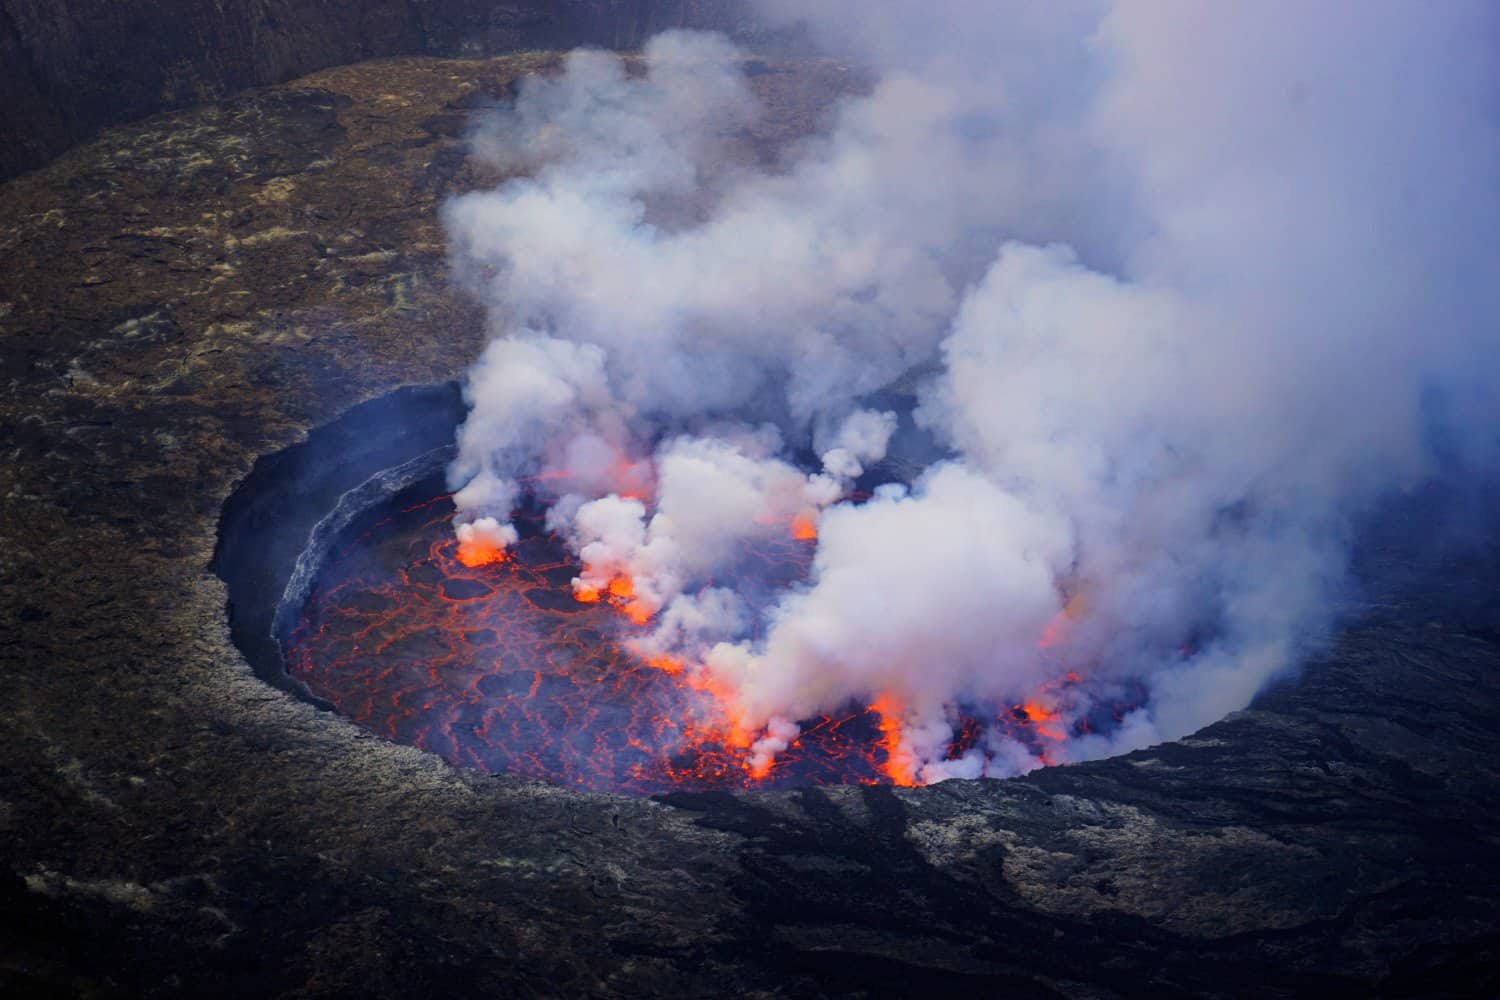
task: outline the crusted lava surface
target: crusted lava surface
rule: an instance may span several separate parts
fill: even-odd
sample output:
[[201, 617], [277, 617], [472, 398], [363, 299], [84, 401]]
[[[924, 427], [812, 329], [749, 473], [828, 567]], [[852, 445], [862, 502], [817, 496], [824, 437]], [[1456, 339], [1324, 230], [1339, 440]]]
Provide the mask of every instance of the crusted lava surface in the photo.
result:
[[[769, 767], [751, 763], [751, 734], [736, 732], [715, 683], [688, 663], [639, 650], [654, 623], [633, 611], [631, 590], [577, 595], [571, 583], [583, 570], [562, 539], [545, 529], [542, 509], [534, 506], [516, 518], [523, 535], [503, 560], [472, 566], [463, 563], [452, 525], [455, 509], [439, 475], [384, 496], [371, 509], [351, 514], [338, 537], [298, 559], [311, 579], [285, 596], [276, 617], [290, 622], [281, 663], [268, 663], [273, 681], [284, 666], [290, 686], [389, 739], [422, 747], [458, 765], [541, 779], [570, 788], [640, 794], [746, 788], [790, 788], [830, 784], [911, 783], [892, 760], [890, 738], [879, 705], [849, 704], [838, 712], [801, 720], [801, 732]], [[806, 579], [814, 548], [812, 539], [787, 533], [744, 545], [739, 558], [715, 583], [722, 586], [787, 586]], [[1046, 760], [1049, 742], [1065, 738], [1055, 714], [1035, 703], [967, 710], [948, 752], [957, 758], [989, 730], [1002, 729]], [[272, 576], [231, 565], [221, 562], [235, 604], [237, 582]], [[269, 633], [263, 616], [245, 620], [246, 638]], [[248, 492], [287, 486], [285, 479], [247, 482]], [[241, 559], [262, 551], [252, 538], [235, 547]], [[1113, 720], [1133, 706], [1114, 707]]]
[[[560, 539], [544, 530], [539, 512], [518, 519], [524, 535], [503, 561], [470, 567], [460, 561], [452, 526], [454, 507], [438, 479], [397, 495], [330, 552], [287, 646], [287, 669], [315, 695], [386, 738], [419, 746], [459, 765], [547, 780], [571, 788], [644, 794], [750, 784], [741, 753], [730, 743], [710, 693], [696, 689], [688, 672], [673, 661], [654, 663], [630, 649], [632, 635], [645, 631], [622, 614], [624, 599], [615, 594], [580, 602], [570, 584], [582, 569]], [[815, 720], [802, 746], [793, 749], [770, 784], [811, 784], [878, 780], [881, 772], [865, 751], [874, 747], [880, 731], [859, 713]], [[793, 577], [803, 576], [812, 546], [792, 539], [747, 556]]]
[[[1340, 630], [1297, 676], [1192, 738], [1111, 760], [1045, 770], [1015, 781], [669, 794], [655, 799], [579, 792], [468, 768], [387, 740], [260, 679], [231, 639], [224, 582], [211, 570], [224, 502], [256, 464], [317, 465], [308, 495], [356, 487], [370, 472], [359, 443], [312, 463], [318, 427], [398, 387], [454, 380], [481, 344], [479, 314], [447, 287], [437, 209], [442, 196], [483, 181], [465, 162], [460, 138], [469, 109], [503, 97], [516, 75], [556, 64], [540, 54], [488, 61], [397, 60], [353, 66], [119, 129], [0, 189], [0, 533], [0, 993], [19, 996], [888, 995], [952, 988], [970, 995], [1493, 995], [1500, 991], [1500, 781], [1495, 770], [1500, 740], [1500, 551], [1483, 544], [1463, 558], [1426, 537], [1436, 496], [1394, 509], [1360, 551], [1367, 588]], [[835, 64], [765, 62], [753, 78], [773, 112], [739, 154], [769, 159], [854, 81]], [[285, 510], [262, 525], [266, 539], [296, 527]]]

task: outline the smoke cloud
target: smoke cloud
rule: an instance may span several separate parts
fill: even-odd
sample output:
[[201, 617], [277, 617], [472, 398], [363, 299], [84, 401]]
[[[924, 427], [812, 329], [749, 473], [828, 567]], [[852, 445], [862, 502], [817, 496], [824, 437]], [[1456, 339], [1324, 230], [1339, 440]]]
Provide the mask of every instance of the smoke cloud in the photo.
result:
[[[1041, 758], [998, 730], [956, 760], [947, 751], [959, 709], [1041, 701], [1055, 728], [1049, 761], [1086, 759], [1181, 736], [1247, 703], [1270, 678], [1295, 666], [1328, 620], [1358, 519], [1383, 497], [1433, 475], [1438, 451], [1470, 470], [1495, 467], [1497, 144], [1493, 12], [1486, 4], [1112, 2], [1062, 5], [764, 0], [763, 8], [874, 70], [874, 83], [775, 170], [723, 166], [723, 146], [758, 113], [737, 52], [720, 36], [672, 31], [650, 42], [639, 74], [604, 52], [574, 52], [558, 76], [533, 81], [476, 135], [475, 154], [518, 176], [495, 189], [454, 199], [445, 210], [457, 273], [490, 304], [493, 341], [472, 370], [453, 478], [463, 546], [475, 559], [498, 558], [517, 537], [510, 521], [526, 477], [585, 566], [574, 590], [584, 600], [615, 592], [650, 629], [641, 652], [690, 665], [724, 701], [762, 769], [797, 736], [797, 721], [853, 703], [878, 704], [899, 730], [891, 751], [912, 780], [1021, 773]], [[817, 542], [807, 580], [720, 585], [748, 546], [789, 532]], [[931, 439], [916, 476], [855, 496], [894, 443]], [[1140, 706], [1102, 733], [1078, 722], [1130, 689]], [[920, 405], [891, 408], [892, 389], [914, 392]]]

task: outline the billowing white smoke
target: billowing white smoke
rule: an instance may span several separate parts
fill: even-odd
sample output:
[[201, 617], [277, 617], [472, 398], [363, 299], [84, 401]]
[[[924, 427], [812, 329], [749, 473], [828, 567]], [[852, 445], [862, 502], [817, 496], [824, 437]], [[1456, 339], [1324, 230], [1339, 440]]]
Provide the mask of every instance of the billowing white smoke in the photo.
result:
[[[559, 77], [527, 82], [515, 106], [480, 132], [477, 154], [526, 175], [447, 207], [457, 269], [490, 301], [494, 340], [473, 370], [454, 478], [464, 541], [499, 550], [512, 543], [518, 476], [536, 476], [586, 569], [574, 586], [587, 597], [626, 580], [632, 615], [654, 625], [641, 650], [693, 663], [725, 691], [762, 767], [797, 735], [796, 721], [858, 700], [900, 717], [899, 763], [915, 779], [1014, 773], [1036, 765], [1035, 755], [999, 733], [960, 760], [944, 760], [956, 706], [1016, 704], [1070, 669], [1083, 679], [1044, 707], [1060, 713], [1052, 759], [1083, 759], [1182, 735], [1246, 703], [1270, 676], [1295, 664], [1340, 582], [1349, 523], [1381, 495], [1427, 475], [1435, 434], [1476, 462], [1492, 458], [1496, 392], [1496, 152], [1492, 16], [1486, 4], [1116, 2], [1094, 5], [765, 0], [769, 12], [804, 21], [878, 70], [878, 80], [777, 172], [725, 166], [722, 146], [757, 113], [733, 48], [716, 36], [670, 32], [649, 44], [642, 76], [605, 53], [574, 53]], [[914, 419], [948, 449], [912, 484], [885, 486], [864, 504], [846, 499], [853, 480], [884, 455], [899, 418], [865, 402], [899, 380], [921, 387]], [[811, 579], [777, 593], [733, 593], [710, 582], [751, 540], [817, 524]], [[1070, 724], [1127, 682], [1144, 686], [1146, 702], [1108, 735], [1079, 735]], [[788, 456], [811, 445], [823, 462], [803, 473]]]

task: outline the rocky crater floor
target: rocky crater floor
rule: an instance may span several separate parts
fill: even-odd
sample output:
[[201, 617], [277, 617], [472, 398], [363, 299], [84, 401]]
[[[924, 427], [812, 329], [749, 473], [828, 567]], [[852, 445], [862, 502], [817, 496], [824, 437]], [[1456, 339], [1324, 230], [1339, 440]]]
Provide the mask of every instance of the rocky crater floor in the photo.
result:
[[[1296, 676], [1195, 737], [1112, 760], [1039, 772], [1021, 780], [639, 799], [582, 794], [453, 768], [416, 749], [387, 743], [258, 679], [231, 640], [224, 583], [211, 571], [222, 505], [259, 457], [288, 449], [353, 406], [403, 387], [455, 380], [482, 344], [481, 311], [448, 286], [438, 208], [445, 195], [494, 180], [466, 162], [462, 137], [473, 110], [505, 98], [519, 75], [555, 66], [554, 55], [473, 61], [403, 59], [354, 65], [112, 131], [0, 189], [0, 903], [0, 993], [8, 996], [899, 995], [950, 989], [967, 996], [1495, 995], [1500, 992], [1500, 548], [1440, 544], [1428, 530], [1445, 498], [1427, 495], [1394, 506], [1360, 548], [1365, 587], [1341, 631]], [[732, 142], [730, 155], [769, 160], [859, 80], [833, 62], [746, 64], [772, 114]]]

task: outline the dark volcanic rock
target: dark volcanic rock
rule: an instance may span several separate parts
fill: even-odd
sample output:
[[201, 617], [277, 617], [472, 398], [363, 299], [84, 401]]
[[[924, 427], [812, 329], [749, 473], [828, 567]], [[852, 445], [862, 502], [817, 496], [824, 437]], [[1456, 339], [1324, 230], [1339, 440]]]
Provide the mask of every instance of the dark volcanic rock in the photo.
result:
[[[1364, 576], [1380, 582], [1299, 678], [1192, 738], [1125, 757], [1001, 782], [952, 782], [926, 789], [846, 788], [649, 801], [589, 795], [456, 769], [414, 748], [389, 744], [256, 678], [230, 639], [225, 586], [210, 570], [223, 503], [253, 467], [307, 460], [324, 436], [291, 453], [313, 428], [403, 385], [441, 385], [458, 376], [481, 344], [481, 316], [447, 289], [436, 209], [444, 194], [479, 182], [444, 116], [504, 92], [518, 73], [555, 64], [552, 56], [469, 62], [403, 59], [331, 70], [293, 84], [122, 128], [0, 189], [0, 707], [0, 994], [57, 996], [892, 995], [951, 989], [970, 996], [1494, 995], [1500, 991], [1500, 785], [1495, 768], [1500, 741], [1500, 551], [1462, 558], [1415, 545], [1427, 508], [1413, 502], [1409, 527], [1366, 545]], [[753, 78], [775, 113], [741, 150], [752, 157], [803, 126], [847, 80], [835, 65], [786, 65]], [[336, 453], [364, 461], [357, 435]]]
[[445, 580], [441, 585], [444, 596], [451, 600], [472, 600], [484, 597], [493, 593], [493, 589], [478, 580]]
[[391, 55], [486, 56], [518, 51], [592, 45], [621, 49], [636, 47], [655, 32], [671, 27], [718, 28], [744, 35], [758, 32], [744, 0], [339, 0], [314, 3], [286, 0], [226, 4], [220, 0], [133, 0], [0, 0], [0, 136], [0, 179], [34, 167], [107, 125], [228, 95], [245, 87], [278, 83], [326, 67]]

